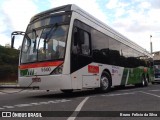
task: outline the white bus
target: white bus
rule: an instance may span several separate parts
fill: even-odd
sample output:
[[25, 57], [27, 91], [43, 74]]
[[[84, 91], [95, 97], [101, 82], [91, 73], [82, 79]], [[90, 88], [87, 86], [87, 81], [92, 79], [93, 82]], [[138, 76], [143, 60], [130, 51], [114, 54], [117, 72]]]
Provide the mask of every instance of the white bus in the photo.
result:
[[20, 54], [19, 65], [19, 86], [26, 86], [39, 87], [39, 89], [47, 90], [51, 90], [58, 89], [64, 92], [70, 92], [74, 90], [78, 90], [92, 88], [97, 88], [102, 91], [106, 92], [110, 90], [111, 87], [120, 85], [124, 86], [129, 84], [147, 86], [151, 78], [150, 74], [149, 63], [149, 59], [153, 57], [144, 49], [117, 32], [83, 10], [75, 5], [71, 4], [51, 9], [38, 14], [32, 17], [25, 32], [16, 31], [12, 33], [12, 47], [13, 47], [15, 35], [24, 35], [24, 37]]
[[160, 60], [154, 60], [153, 64], [154, 74], [154, 78], [152, 82], [152, 84], [156, 83], [160, 83]]

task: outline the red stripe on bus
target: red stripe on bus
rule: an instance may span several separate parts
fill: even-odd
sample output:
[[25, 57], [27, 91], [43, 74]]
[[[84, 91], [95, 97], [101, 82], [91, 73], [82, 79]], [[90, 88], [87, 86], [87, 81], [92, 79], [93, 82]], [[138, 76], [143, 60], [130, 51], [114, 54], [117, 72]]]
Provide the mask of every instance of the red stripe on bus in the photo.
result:
[[20, 69], [26, 69], [31, 68], [44, 67], [54, 66], [58, 66], [64, 62], [62, 61], [56, 61], [52, 62], [48, 62], [34, 63], [22, 65], [19, 66]]

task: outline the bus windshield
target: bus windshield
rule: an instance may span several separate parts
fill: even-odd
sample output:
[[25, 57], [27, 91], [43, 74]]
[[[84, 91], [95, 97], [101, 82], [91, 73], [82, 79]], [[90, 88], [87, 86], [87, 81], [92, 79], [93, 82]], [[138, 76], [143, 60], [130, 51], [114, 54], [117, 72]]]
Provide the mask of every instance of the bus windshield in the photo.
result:
[[[56, 60], [60, 59], [64, 59], [65, 49], [67, 36], [69, 25], [65, 23], [66, 24], [61, 23], [57, 23], [46, 25], [43, 26], [42, 24], [40, 25], [39, 23], [43, 23], [44, 20], [43, 18], [43, 21], [39, 21], [29, 25], [25, 36], [24, 37], [24, 38], [21, 51], [21, 63], [28, 63], [42, 61]], [[53, 16], [52, 20], [54, 18]], [[46, 20], [48, 20], [47, 18]]]

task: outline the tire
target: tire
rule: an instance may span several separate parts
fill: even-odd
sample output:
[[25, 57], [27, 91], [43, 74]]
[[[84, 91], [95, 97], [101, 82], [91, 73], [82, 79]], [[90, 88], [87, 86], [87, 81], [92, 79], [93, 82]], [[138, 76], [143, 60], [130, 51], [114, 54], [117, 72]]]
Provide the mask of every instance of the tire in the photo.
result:
[[74, 91], [71, 89], [67, 90], [60, 90], [64, 93], [72, 93]]
[[148, 86], [149, 80], [148, 74], [147, 77], [145, 79], [145, 86]]
[[109, 74], [110, 73], [108, 73], [104, 71], [101, 76], [100, 83], [100, 89], [102, 92], [106, 92], [110, 91], [111, 87], [111, 78]]
[[146, 83], [146, 79], [144, 75], [142, 75], [142, 78], [140, 86], [143, 87], [144, 87]]

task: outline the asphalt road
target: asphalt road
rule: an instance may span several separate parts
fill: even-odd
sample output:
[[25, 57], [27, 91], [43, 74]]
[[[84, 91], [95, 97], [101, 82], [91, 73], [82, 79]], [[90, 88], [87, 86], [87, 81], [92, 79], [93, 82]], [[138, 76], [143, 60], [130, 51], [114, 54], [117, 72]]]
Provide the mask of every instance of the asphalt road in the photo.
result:
[[[100, 93], [93, 90], [80, 91], [76, 91], [70, 94], [66, 94], [59, 91], [53, 91], [47, 92], [43, 90], [26, 90], [19, 92], [19, 89], [0, 89], [0, 109], [1, 113], [0, 114], [4, 116], [1, 120], [5, 119], [13, 120], [22, 119], [26, 120], [30, 119], [37, 120], [159, 120], [160, 118], [155, 116], [160, 115], [160, 84], [155, 85], [150, 85], [147, 87], [142, 88], [138, 87], [132, 87], [132, 86], [124, 88], [114, 88], [108, 93]], [[6, 117], [6, 112], [10, 112], [7, 115], [11, 114], [12, 118]], [[29, 116], [39, 116], [36, 118], [26, 118]], [[44, 117], [47, 115], [49, 117]], [[36, 113], [38, 114], [31, 114]]]

